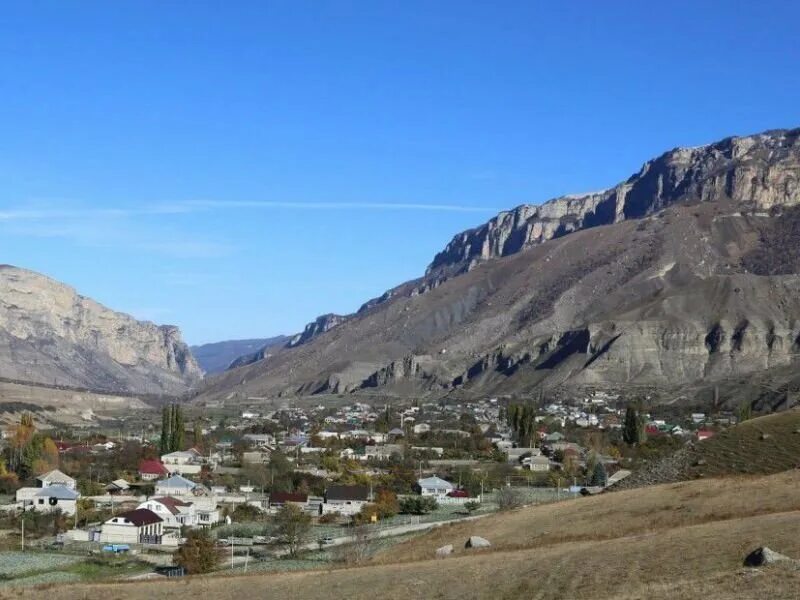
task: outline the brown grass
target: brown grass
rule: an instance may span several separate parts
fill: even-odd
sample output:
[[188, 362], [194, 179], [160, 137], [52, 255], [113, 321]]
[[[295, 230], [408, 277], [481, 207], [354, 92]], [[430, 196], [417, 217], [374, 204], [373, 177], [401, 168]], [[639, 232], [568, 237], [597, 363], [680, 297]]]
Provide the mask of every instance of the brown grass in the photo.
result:
[[[441, 528], [391, 549], [369, 566], [339, 570], [232, 577], [188, 578], [180, 581], [56, 586], [45, 589], [1, 592], [0, 598], [45, 597], [51, 600], [200, 597], [204, 600], [243, 598], [431, 598], [553, 599], [560, 598], [731, 598], [796, 597], [800, 572], [785, 567], [755, 571], [740, 567], [744, 554], [762, 544], [789, 555], [800, 556], [800, 497], [797, 493], [800, 473], [790, 472], [766, 477], [699, 481], [653, 487], [535, 507]], [[484, 535], [494, 544], [488, 552], [469, 552], [462, 547], [470, 534]], [[441, 560], [432, 560], [434, 548], [447, 543], [456, 544], [456, 556]]]

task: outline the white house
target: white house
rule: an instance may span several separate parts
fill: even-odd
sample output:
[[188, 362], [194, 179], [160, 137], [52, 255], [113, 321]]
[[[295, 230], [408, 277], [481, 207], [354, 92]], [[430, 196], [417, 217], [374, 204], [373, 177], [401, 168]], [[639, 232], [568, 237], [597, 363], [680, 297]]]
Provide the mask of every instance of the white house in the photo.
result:
[[76, 481], [59, 470], [56, 469], [36, 477], [37, 487], [44, 488], [53, 485], [57, 485], [69, 488], [74, 490], [76, 487]]
[[455, 486], [449, 482], [434, 475], [430, 477], [417, 480], [417, 487], [420, 494], [424, 496], [445, 497], [456, 488]]
[[550, 469], [550, 461], [548, 457], [544, 456], [531, 456], [523, 459], [522, 462], [523, 468], [527, 467], [530, 470], [534, 472], [548, 472]]
[[203, 457], [196, 449], [191, 449], [186, 451], [178, 451], [166, 454], [161, 456], [161, 461], [167, 470], [172, 474], [187, 475], [200, 473], [203, 465]]
[[100, 541], [104, 543], [134, 544], [138, 543], [161, 544], [164, 536], [163, 521], [155, 512], [147, 509], [138, 508], [112, 517], [102, 524]]
[[56, 484], [37, 488], [20, 488], [16, 494], [16, 501], [23, 510], [32, 510], [38, 512], [53, 512], [59, 509], [63, 514], [71, 516], [75, 514], [77, 501], [80, 497], [80, 493], [66, 486]]
[[195, 526], [197, 523], [197, 513], [194, 503], [171, 497], [154, 497], [140, 504], [137, 509], [146, 509], [158, 515], [162, 520], [164, 528], [179, 528], [183, 526]]
[[370, 499], [370, 492], [367, 486], [354, 485], [350, 486], [342, 485], [331, 485], [325, 490], [324, 501], [320, 506], [321, 514], [338, 513], [348, 516], [358, 514], [364, 505], [368, 503]]
[[413, 426], [413, 432], [416, 434], [420, 434], [430, 432], [431, 428], [430, 424], [426, 423], [418, 423]]
[[196, 483], [185, 478], [180, 475], [172, 475], [171, 477], [156, 482], [155, 487], [155, 492], [157, 496], [170, 496], [174, 497], [195, 496], [203, 488]]
[[57, 469], [36, 477], [37, 487], [26, 487], [18, 489], [16, 493], [16, 502], [24, 510], [34, 510], [38, 512], [51, 512], [59, 509], [66, 515], [75, 515], [77, 501], [80, 495], [76, 490], [76, 481]]

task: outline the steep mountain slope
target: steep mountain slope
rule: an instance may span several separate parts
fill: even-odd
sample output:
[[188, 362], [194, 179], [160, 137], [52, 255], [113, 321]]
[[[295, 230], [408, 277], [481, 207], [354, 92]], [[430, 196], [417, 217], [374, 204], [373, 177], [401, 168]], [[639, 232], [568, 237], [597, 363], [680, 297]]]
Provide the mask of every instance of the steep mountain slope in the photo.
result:
[[239, 366], [260, 360], [265, 356], [265, 351], [276, 346], [282, 346], [291, 339], [287, 336], [276, 336], [271, 338], [236, 340], [230, 340], [199, 345], [191, 346], [190, 349], [201, 369], [208, 375], [220, 373], [232, 366]]
[[147, 394], [170, 394], [183, 393], [203, 375], [176, 327], [138, 321], [127, 315], [113, 311], [87, 298], [78, 295], [74, 289], [34, 272], [5, 265], [0, 267], [0, 378], [17, 381], [101, 391]]
[[800, 193], [800, 129], [730, 139], [698, 148], [673, 150], [648, 163], [624, 183], [604, 192], [559, 198], [539, 206], [521, 206], [457, 236], [434, 259], [422, 278], [406, 283], [365, 304], [356, 314], [338, 318], [269, 358], [211, 380], [199, 400], [363, 391], [385, 394], [450, 394], [525, 393], [538, 387], [643, 385], [670, 388], [791, 366], [800, 350], [800, 280], [793, 259], [778, 261], [776, 248], [793, 235]]

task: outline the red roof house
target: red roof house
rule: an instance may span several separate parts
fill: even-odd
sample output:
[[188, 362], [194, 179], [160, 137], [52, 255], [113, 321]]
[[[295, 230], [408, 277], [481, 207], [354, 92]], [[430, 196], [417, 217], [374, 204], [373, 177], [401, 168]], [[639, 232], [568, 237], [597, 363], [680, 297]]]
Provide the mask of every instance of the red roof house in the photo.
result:
[[149, 460], [144, 460], [140, 463], [138, 471], [139, 475], [142, 480], [153, 480], [168, 476], [169, 473], [165, 466], [157, 459], [151, 459]]

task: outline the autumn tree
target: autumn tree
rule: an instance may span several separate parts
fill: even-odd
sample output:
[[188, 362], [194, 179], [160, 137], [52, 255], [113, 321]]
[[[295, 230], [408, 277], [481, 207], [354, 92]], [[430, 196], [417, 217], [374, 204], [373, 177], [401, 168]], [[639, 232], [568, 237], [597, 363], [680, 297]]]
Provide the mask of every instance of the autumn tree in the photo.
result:
[[305, 512], [299, 507], [290, 503], [286, 503], [278, 512], [275, 519], [276, 529], [276, 533], [280, 544], [286, 548], [289, 555], [294, 557], [307, 539], [311, 528], [311, 516]]
[[214, 541], [205, 529], [190, 529], [187, 534], [185, 543], [175, 552], [174, 557], [175, 563], [185, 569], [188, 574], [198, 574], [207, 573], [213, 570], [217, 565], [219, 561], [219, 555], [218, 550], [215, 546]]

